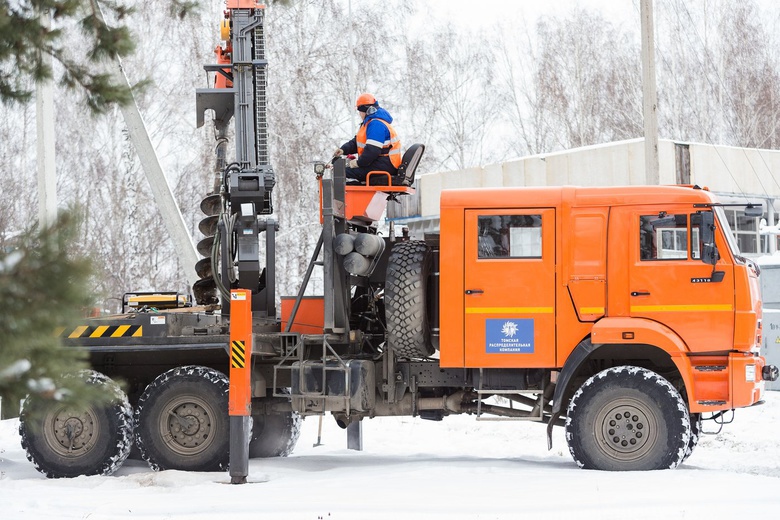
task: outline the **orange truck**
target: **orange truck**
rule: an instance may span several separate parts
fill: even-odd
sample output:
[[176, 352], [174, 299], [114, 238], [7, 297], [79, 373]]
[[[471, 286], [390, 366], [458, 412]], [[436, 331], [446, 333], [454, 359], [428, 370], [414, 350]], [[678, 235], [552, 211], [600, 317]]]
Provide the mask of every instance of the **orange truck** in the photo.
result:
[[[331, 179], [318, 172], [322, 195], [322, 235], [308, 272], [321, 265], [325, 290], [323, 296], [304, 296], [308, 274], [297, 297], [282, 298], [280, 318], [271, 322], [250, 311], [247, 348], [236, 364], [236, 339], [227, 335], [231, 319], [215, 307], [181, 307], [150, 312], [132, 307], [126, 314], [96, 319], [63, 334], [65, 344], [89, 350], [94, 373], [89, 380], [124, 398], [83, 411], [55, 405], [34, 428], [23, 417], [21, 431], [28, 457], [48, 476], [111, 473], [122, 463], [134, 443], [153, 469], [214, 470], [227, 468], [231, 449], [227, 391], [235, 385], [226, 375], [246, 366], [247, 414], [253, 418], [249, 457], [285, 456], [294, 449], [302, 417], [331, 414], [340, 426], [353, 430], [367, 417], [404, 415], [439, 421], [452, 414], [471, 414], [477, 417], [537, 421], [547, 425], [548, 444], [554, 425], [563, 426], [571, 454], [580, 467], [607, 470], [652, 470], [679, 466], [696, 446], [705, 419], [724, 425], [726, 412], [761, 403], [765, 382], [778, 379], [778, 370], [760, 357], [761, 309], [757, 265], [740, 255], [721, 204], [712, 193], [694, 186], [566, 187], [454, 190], [441, 193], [440, 232], [415, 241], [404, 235], [379, 236], [375, 220], [383, 205], [414, 190], [408, 186], [345, 186], [343, 160], [336, 160]], [[414, 146], [404, 157], [401, 173], [412, 173], [424, 148]], [[125, 329], [137, 331], [123, 336], [108, 332]], [[126, 391], [111, 383], [112, 379], [124, 380]], [[133, 420], [119, 420], [131, 409]]]
[[724, 411], [761, 403], [765, 380], [775, 380], [778, 369], [767, 366], [758, 353], [761, 342], [761, 304], [757, 265], [741, 256], [720, 204], [712, 194], [695, 186], [639, 186], [603, 188], [545, 187], [442, 192], [441, 203], [441, 366], [446, 368], [538, 370], [555, 382], [549, 425], [560, 415], [566, 415], [566, 435], [572, 455], [580, 466], [603, 469], [652, 469], [677, 466], [690, 452], [700, 435], [702, 417], [720, 419]]
[[[87, 350], [92, 370], [81, 376], [111, 398], [79, 408], [33, 396], [26, 400], [19, 431], [29, 459], [49, 477], [112, 473], [126, 460], [133, 446], [153, 469], [213, 471], [230, 467], [232, 483], [246, 482], [249, 457], [279, 457], [293, 451], [302, 417], [329, 414], [352, 434], [367, 417], [408, 415], [439, 421], [452, 413], [546, 423], [549, 445], [554, 425], [563, 425], [572, 457], [581, 467], [608, 470], [647, 470], [678, 467], [696, 445], [706, 418], [724, 425], [726, 412], [760, 403], [766, 381], [776, 381], [779, 371], [761, 358], [761, 302], [756, 264], [741, 256], [721, 205], [712, 193], [694, 186], [575, 187], [515, 188], [444, 191], [441, 196], [440, 232], [415, 241], [404, 234], [381, 236], [378, 225], [387, 203], [409, 195], [424, 146], [415, 144], [404, 153], [398, 174], [376, 173], [381, 185], [347, 185], [344, 158], [314, 166], [320, 188], [321, 235], [297, 296], [276, 299], [274, 172], [269, 162], [265, 80], [264, 7], [251, 0], [229, 0], [217, 64], [205, 66], [216, 77], [213, 88], [197, 90], [198, 124], [210, 109], [218, 143], [214, 190], [200, 203], [204, 214], [194, 305], [175, 294], [128, 295], [122, 314], [95, 318], [60, 332], [64, 346]], [[321, 270], [322, 296], [304, 296], [315, 268]], [[235, 163], [225, 164], [230, 120], [236, 144]], [[757, 210], [747, 204], [746, 217]]]

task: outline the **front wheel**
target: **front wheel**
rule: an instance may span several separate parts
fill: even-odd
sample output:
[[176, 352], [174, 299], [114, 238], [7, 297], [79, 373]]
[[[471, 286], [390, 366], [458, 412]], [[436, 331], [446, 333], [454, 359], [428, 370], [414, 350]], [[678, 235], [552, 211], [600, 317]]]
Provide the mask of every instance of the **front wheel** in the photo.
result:
[[700, 440], [702, 433], [702, 416], [701, 412], [696, 414], [690, 414], [691, 434], [690, 438], [683, 460], [684, 463], [690, 456]]
[[133, 442], [133, 412], [126, 396], [115, 382], [99, 372], [88, 370], [80, 374], [88, 385], [96, 387], [107, 398], [104, 402], [81, 405], [71, 405], [38, 396], [31, 396], [26, 399], [21, 412], [20, 425], [21, 442], [28, 458], [39, 471], [50, 478], [74, 477], [82, 475], [110, 475], [120, 467], [129, 455]]
[[149, 384], [139, 400], [136, 415], [137, 428], [136, 443], [143, 458], [155, 470], [173, 469], [191, 471], [221, 471], [228, 467], [229, 457], [228, 379], [224, 374], [211, 368], [196, 366], [185, 366], [172, 369], [162, 374]]
[[691, 434], [689, 414], [685, 402], [679, 393], [666, 379], [647, 369], [631, 366], [619, 366], [602, 371], [588, 379], [573, 396], [568, 407], [565, 431], [570, 451], [576, 463], [582, 468], [617, 471], [671, 469], [677, 467], [683, 460], [689, 445]]

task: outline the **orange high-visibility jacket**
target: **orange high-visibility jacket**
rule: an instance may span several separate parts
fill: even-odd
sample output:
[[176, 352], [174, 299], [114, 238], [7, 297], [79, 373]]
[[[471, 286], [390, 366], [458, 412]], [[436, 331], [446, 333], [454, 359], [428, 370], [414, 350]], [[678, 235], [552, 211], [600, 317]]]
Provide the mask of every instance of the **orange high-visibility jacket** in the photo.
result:
[[[381, 149], [380, 156], [388, 156], [392, 164], [397, 169], [401, 163], [401, 143], [394, 129], [387, 121], [377, 118], [372, 118], [360, 127], [356, 135], [356, 140], [358, 156], [362, 155], [366, 145], [372, 145]], [[376, 134], [372, 132], [372, 138], [367, 138], [367, 128], [375, 121], [381, 122], [385, 126], [389, 134], [382, 142], [373, 138]]]

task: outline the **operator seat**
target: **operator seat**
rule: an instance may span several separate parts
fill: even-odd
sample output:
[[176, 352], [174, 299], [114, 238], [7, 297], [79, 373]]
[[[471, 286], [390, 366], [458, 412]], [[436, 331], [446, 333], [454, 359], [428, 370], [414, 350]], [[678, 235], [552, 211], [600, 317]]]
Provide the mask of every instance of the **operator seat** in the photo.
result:
[[400, 165], [395, 176], [391, 176], [388, 172], [382, 171], [372, 171], [367, 174], [366, 179], [366, 185], [375, 186], [388, 186], [388, 177], [392, 182], [392, 186], [411, 186], [414, 181], [416, 169], [425, 150], [425, 144], [417, 143], [410, 146], [404, 154]]
[[405, 153], [402, 158], [402, 162], [395, 177], [400, 179], [402, 186], [410, 186], [414, 183], [416, 169], [418, 166], [425, 149], [424, 145], [420, 143], [415, 143]]
[[366, 185], [347, 184], [345, 188], [345, 215], [348, 220], [354, 220], [366, 223], [377, 222], [380, 218], [386, 207], [388, 200], [397, 200], [397, 196], [414, 194], [416, 190], [410, 186], [414, 183], [416, 169], [424, 152], [425, 146], [419, 143], [411, 146], [403, 155], [401, 164], [395, 176], [385, 171], [370, 171], [366, 178]]

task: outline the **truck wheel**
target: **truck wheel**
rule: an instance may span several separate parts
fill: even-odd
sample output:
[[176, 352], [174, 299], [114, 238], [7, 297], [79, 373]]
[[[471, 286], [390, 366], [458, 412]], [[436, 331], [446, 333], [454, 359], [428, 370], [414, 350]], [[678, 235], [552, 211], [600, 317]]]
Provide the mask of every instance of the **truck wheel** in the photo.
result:
[[20, 433], [22, 446], [36, 469], [50, 478], [74, 477], [82, 475], [109, 475], [115, 472], [126, 459], [133, 444], [133, 412], [126, 396], [116, 383], [98, 371], [86, 370], [79, 374], [90, 385], [97, 387], [102, 394], [110, 397], [106, 402], [78, 406], [70, 405], [37, 396], [31, 396], [26, 399], [21, 412]]
[[384, 302], [387, 328], [388, 345], [399, 357], [410, 358], [426, 357], [434, 354], [428, 318], [428, 279], [432, 266], [432, 259], [429, 247], [422, 241], [408, 241], [395, 244], [389, 256], [386, 277]]
[[249, 446], [249, 458], [286, 457], [293, 451], [299, 437], [302, 420], [299, 414], [294, 412], [285, 412], [273, 414], [253, 413], [253, 419], [252, 434]]
[[565, 429], [569, 449], [576, 463], [582, 468], [618, 471], [639, 470], [672, 469], [679, 465], [683, 459], [690, 440], [691, 432], [689, 416], [686, 404], [680, 394], [666, 379], [647, 369], [631, 366], [619, 366], [602, 371], [588, 379], [573, 396], [568, 407]]
[[701, 436], [702, 428], [702, 416], [699, 412], [698, 414], [690, 414], [691, 436], [682, 461], [685, 462], [690, 456], [697, 445]]
[[137, 430], [136, 443], [142, 457], [155, 470], [175, 469], [189, 471], [220, 471], [228, 468], [229, 458], [228, 378], [217, 370], [199, 366], [185, 366], [172, 369], [162, 374], [149, 384], [139, 400], [136, 415]]

